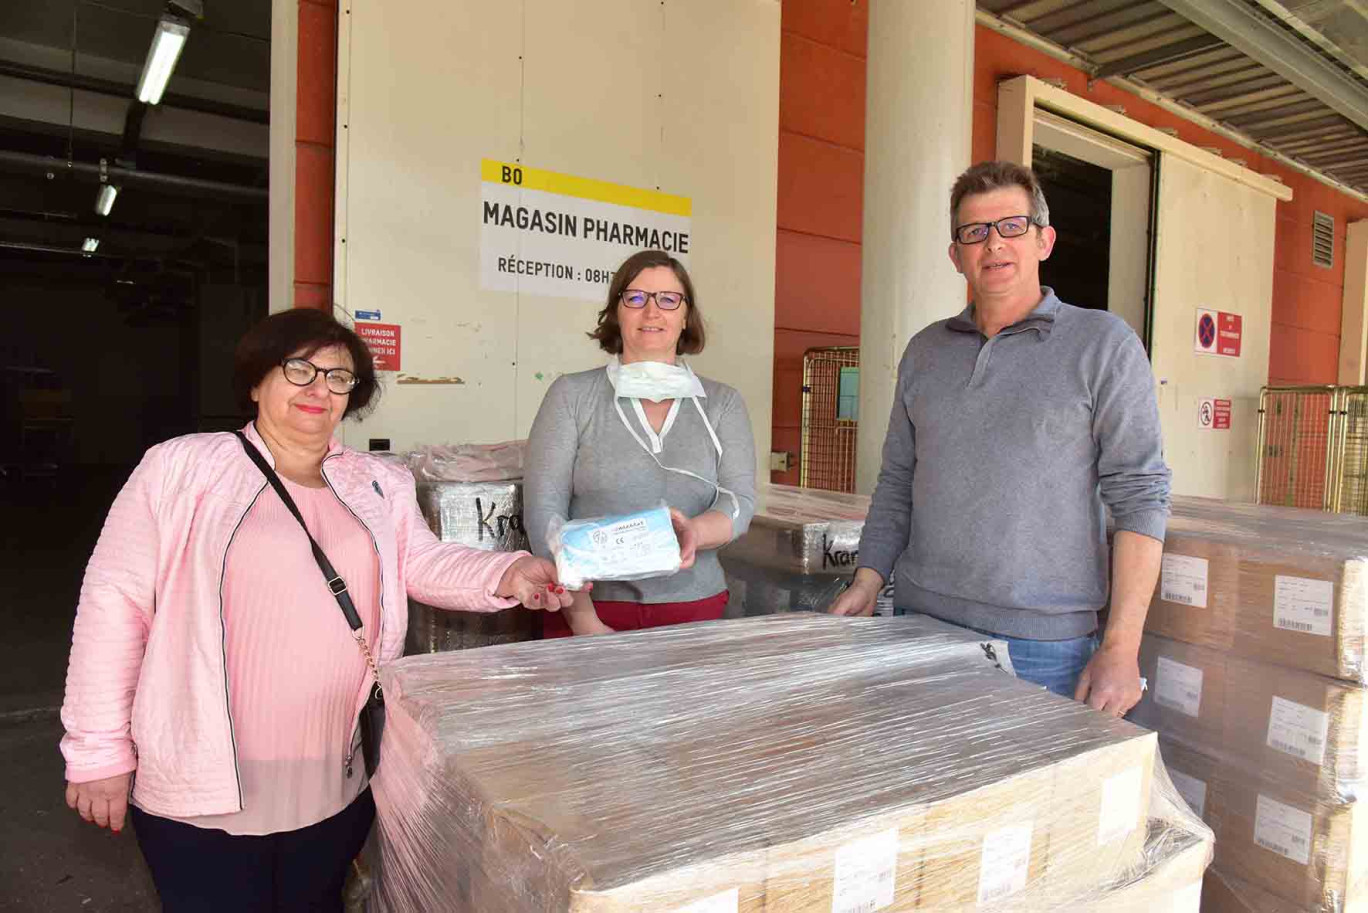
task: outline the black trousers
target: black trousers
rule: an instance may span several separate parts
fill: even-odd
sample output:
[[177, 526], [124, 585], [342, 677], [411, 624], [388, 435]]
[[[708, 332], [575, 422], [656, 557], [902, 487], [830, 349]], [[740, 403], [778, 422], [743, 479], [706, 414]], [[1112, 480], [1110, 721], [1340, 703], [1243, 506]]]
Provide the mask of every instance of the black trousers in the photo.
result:
[[132, 823], [166, 913], [282, 913], [298, 911], [341, 913], [342, 893], [349, 866], [365, 842], [375, 816], [375, 805], [369, 788], [341, 812], [321, 822], [297, 830], [258, 836], [228, 834], [221, 830], [202, 828], [148, 814], [130, 805]]

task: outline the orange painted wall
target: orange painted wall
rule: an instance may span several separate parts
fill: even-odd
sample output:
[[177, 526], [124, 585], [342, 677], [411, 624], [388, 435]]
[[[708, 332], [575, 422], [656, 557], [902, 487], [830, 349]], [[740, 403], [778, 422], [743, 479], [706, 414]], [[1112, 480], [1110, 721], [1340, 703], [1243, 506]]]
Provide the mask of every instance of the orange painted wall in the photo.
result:
[[332, 308], [335, 134], [338, 0], [298, 0], [298, 30], [295, 192], [294, 303], [296, 307]]
[[772, 481], [797, 485], [801, 445], [802, 361], [804, 352], [811, 347], [859, 344], [860, 286], [865, 107], [867, 8], [864, 0], [799, 0], [782, 4], [780, 80], [773, 426], [772, 449], [791, 453], [791, 470], [772, 474]]
[[[974, 93], [973, 154], [976, 161], [992, 158], [995, 151], [996, 87], [1000, 80], [1022, 75], [1064, 79], [1068, 91], [1103, 105], [1124, 105], [1126, 115], [1149, 126], [1177, 128], [1179, 138], [1198, 146], [1219, 148], [1227, 158], [1244, 159], [1250, 169], [1280, 178], [1295, 192], [1293, 201], [1277, 203], [1269, 384], [1332, 383], [1336, 381], [1344, 275], [1344, 248], [1349, 222], [1368, 218], [1368, 205], [1109, 84], [1099, 82], [1090, 88], [1085, 73], [980, 25], [976, 31]], [[1315, 210], [1335, 218], [1336, 256], [1333, 268], [1318, 267], [1311, 261], [1311, 227]]]

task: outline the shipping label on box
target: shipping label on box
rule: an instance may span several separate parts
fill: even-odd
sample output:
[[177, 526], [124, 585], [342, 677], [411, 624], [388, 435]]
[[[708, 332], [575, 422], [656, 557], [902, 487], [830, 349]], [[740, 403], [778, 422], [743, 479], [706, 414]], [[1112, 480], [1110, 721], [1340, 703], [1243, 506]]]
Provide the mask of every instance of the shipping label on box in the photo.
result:
[[1209, 564], [1207, 559], [1172, 553], [1166, 551], [1162, 558], [1160, 586], [1162, 600], [1200, 608], [1207, 608]]

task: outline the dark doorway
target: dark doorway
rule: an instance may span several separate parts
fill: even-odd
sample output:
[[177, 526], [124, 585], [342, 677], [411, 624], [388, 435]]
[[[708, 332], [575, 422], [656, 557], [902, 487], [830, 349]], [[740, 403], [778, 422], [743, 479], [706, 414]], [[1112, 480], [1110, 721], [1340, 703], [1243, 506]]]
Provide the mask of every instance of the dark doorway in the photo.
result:
[[1040, 146], [1034, 146], [1032, 165], [1043, 186], [1050, 211], [1050, 221], [1058, 235], [1052, 256], [1040, 266], [1041, 283], [1055, 289], [1061, 300], [1078, 307], [1107, 310], [1109, 297], [1112, 171]]

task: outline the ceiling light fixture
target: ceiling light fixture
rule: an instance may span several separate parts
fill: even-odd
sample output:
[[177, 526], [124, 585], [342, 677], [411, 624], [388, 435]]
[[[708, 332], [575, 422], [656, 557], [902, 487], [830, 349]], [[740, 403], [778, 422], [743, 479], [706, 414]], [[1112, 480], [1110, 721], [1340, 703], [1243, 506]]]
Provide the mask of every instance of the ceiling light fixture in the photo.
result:
[[117, 186], [110, 184], [104, 184], [100, 190], [95, 207], [95, 211], [102, 216], [108, 216], [113, 206], [119, 191]]
[[190, 32], [189, 24], [169, 16], [159, 19], [136, 90], [138, 101], [155, 106], [160, 101]]
[[93, 253], [99, 248], [100, 240], [96, 238], [86, 237], [82, 245], [82, 251], [88, 254]]

